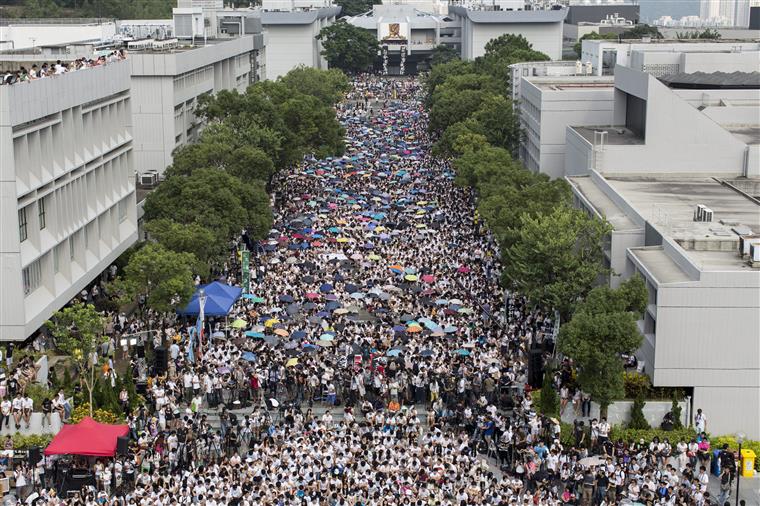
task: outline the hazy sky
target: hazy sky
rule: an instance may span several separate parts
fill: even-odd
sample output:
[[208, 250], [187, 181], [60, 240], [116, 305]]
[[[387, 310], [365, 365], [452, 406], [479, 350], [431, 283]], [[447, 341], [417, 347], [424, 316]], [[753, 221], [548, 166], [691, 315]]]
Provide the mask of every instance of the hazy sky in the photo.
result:
[[640, 17], [643, 22], [650, 22], [662, 16], [667, 15], [677, 19], [683, 16], [694, 15], [699, 15], [699, 0], [639, 0], [640, 10]]

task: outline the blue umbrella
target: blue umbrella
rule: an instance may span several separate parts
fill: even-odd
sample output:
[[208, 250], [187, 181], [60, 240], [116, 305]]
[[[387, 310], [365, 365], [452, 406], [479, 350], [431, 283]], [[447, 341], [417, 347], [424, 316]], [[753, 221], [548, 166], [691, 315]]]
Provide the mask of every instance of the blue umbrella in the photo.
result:
[[245, 334], [246, 337], [260, 338], [264, 338], [265, 336], [266, 335], [260, 332], [247, 331]]
[[256, 360], [256, 356], [253, 352], [247, 351], [249, 352], [244, 352], [241, 357], [242, 359], [247, 361], [250, 362], [255, 362]]
[[397, 325], [393, 327], [393, 330], [398, 333], [404, 332], [406, 331], [406, 327], [403, 325]]
[[439, 299], [435, 301], [436, 306], [437, 305], [447, 305], [448, 303], [448, 301], [444, 299]]
[[458, 349], [454, 352], [462, 356], [469, 356], [470, 354], [470, 352], [468, 350], [464, 349]]
[[325, 305], [325, 309], [329, 311], [331, 311], [337, 309], [341, 307], [340, 303], [336, 301], [331, 301]]
[[255, 295], [253, 294], [244, 294], [241, 296], [245, 299], [251, 299], [255, 298]]
[[279, 296], [279, 300], [282, 302], [289, 303], [294, 301], [294, 300], [293, 296], [286, 294]]
[[350, 294], [351, 293], [359, 291], [359, 287], [353, 284], [346, 284], [345, 287], [345, 291]]
[[305, 337], [306, 337], [307, 333], [306, 332], [301, 330], [296, 330], [298, 331], [294, 331], [291, 335], [291, 338], [296, 339], [301, 339]]
[[421, 351], [420, 354], [423, 357], [428, 357], [433, 355], [433, 354], [432, 350], [427, 349]]
[[457, 327], [455, 326], [447, 326], [444, 328], [444, 332], [447, 333], [454, 333], [457, 331]]
[[317, 348], [316, 345], [309, 343], [305, 343], [303, 346], [304, 349], [315, 349]]
[[322, 293], [328, 293], [332, 291], [333, 290], [333, 286], [331, 284], [327, 283], [324, 283], [326, 284], [321, 285], [319, 289]]
[[390, 350], [385, 354], [388, 356], [394, 357], [398, 357], [401, 353], [401, 350], [396, 348]]

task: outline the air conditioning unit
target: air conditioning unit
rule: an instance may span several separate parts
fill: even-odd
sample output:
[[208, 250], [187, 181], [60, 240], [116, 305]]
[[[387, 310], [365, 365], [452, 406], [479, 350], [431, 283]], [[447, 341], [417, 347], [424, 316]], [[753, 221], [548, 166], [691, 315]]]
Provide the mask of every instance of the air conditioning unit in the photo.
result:
[[760, 243], [755, 243], [750, 245], [750, 256], [749, 261], [752, 265], [752, 263], [760, 262]]
[[708, 222], [712, 222], [713, 216], [713, 212], [710, 208], [705, 208], [703, 214], [703, 220], [701, 221]]
[[140, 174], [140, 186], [150, 187], [155, 186], [158, 182], [158, 173], [155, 171], [150, 171]]
[[753, 244], [760, 244], [760, 235], [745, 235], [739, 237], [739, 255], [743, 258], [747, 257], [750, 253], [750, 246]]
[[703, 215], [704, 211], [707, 207], [701, 204], [696, 207], [694, 214], [694, 217], [693, 221], [703, 221]]

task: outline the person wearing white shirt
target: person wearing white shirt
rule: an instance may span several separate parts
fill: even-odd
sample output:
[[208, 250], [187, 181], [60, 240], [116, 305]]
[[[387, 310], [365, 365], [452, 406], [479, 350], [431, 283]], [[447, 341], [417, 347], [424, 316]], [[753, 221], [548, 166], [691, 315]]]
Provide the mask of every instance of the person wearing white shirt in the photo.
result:
[[12, 403], [8, 398], [4, 398], [0, 405], [0, 429], [2, 429], [4, 423], [9, 429], [10, 421], [10, 417], [12, 409]]
[[34, 402], [32, 398], [27, 395], [22, 399], [23, 417], [27, 430], [30, 426], [31, 417], [33, 410]]

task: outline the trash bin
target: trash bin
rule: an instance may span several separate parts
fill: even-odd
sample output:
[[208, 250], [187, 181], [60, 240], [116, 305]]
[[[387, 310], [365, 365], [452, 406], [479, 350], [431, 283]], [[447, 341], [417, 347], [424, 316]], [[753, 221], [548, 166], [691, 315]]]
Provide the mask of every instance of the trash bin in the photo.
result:
[[711, 471], [714, 476], [720, 476], [721, 473], [720, 454], [723, 451], [719, 449], [715, 449], [712, 453], [711, 466]]
[[742, 467], [741, 471], [742, 477], [750, 478], [754, 476], [755, 472], [754, 470], [756, 455], [751, 449], [741, 449], [741, 457]]

